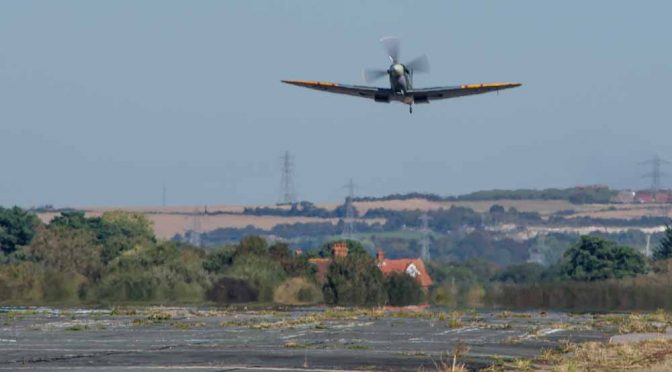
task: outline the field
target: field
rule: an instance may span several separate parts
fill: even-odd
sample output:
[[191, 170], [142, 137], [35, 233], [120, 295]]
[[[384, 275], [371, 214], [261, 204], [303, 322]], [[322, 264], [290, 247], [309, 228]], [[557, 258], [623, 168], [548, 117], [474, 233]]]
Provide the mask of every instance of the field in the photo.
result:
[[[241, 214], [245, 206], [225, 205], [207, 205], [209, 206], [133, 207], [81, 207], [90, 216], [97, 216], [106, 211], [121, 210], [144, 213], [153, 221], [156, 235], [161, 238], [169, 239], [178, 234], [183, 234], [198, 224], [202, 232], [227, 227], [240, 228], [251, 226], [268, 230], [279, 224], [287, 224], [313, 222], [328, 222], [334, 224], [339, 220], [332, 218], [265, 216], [257, 216]], [[537, 212], [546, 217], [561, 211], [567, 213], [566, 217], [582, 217], [626, 219], [634, 219], [645, 216], [672, 216], [670, 205], [658, 204], [645, 205], [637, 204], [626, 205], [620, 204], [594, 204], [576, 205], [565, 201], [551, 200], [514, 200], [447, 202], [434, 202], [421, 199], [411, 199], [407, 200], [373, 201], [357, 202], [353, 204], [362, 215], [372, 208], [382, 208], [392, 210], [421, 210], [425, 211], [456, 206], [471, 208], [478, 212], [487, 211], [494, 203], [508, 208], [513, 207], [522, 212]], [[46, 212], [37, 214], [45, 222], [50, 221], [57, 213]], [[317, 206], [327, 209], [334, 209], [338, 204], [321, 204]], [[370, 223], [385, 221], [368, 219], [363, 221]], [[207, 207], [208, 214], [202, 214]], [[199, 215], [198, 221], [195, 221], [195, 215]]]
[[[444, 309], [406, 312], [354, 309], [239, 310], [215, 308], [126, 307], [100, 310], [37, 308], [31, 309], [1, 308], [0, 370], [53, 370], [108, 371], [131, 370], [322, 370], [417, 370], [424, 371], [451, 370], [453, 362], [468, 369], [515, 370], [548, 369], [586, 362], [585, 348], [591, 349], [590, 356], [601, 355], [612, 363], [627, 362], [628, 366], [647, 367], [669, 362], [672, 345], [661, 339], [672, 337], [666, 330], [670, 320], [668, 315], [661, 312], [639, 316], [619, 314], [605, 315], [533, 312], [451, 311]], [[632, 336], [630, 332], [660, 332], [653, 335], [660, 341], [637, 341], [655, 351], [655, 357], [647, 357], [646, 349], [638, 349], [630, 343], [634, 338], [652, 338], [649, 333]], [[607, 342], [611, 339], [617, 344], [636, 350], [644, 360], [629, 359], [635, 351], [614, 350]]]

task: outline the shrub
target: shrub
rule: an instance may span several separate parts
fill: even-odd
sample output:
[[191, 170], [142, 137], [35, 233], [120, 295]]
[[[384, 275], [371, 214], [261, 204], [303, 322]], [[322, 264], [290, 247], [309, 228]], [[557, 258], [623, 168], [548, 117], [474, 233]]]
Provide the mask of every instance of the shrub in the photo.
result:
[[280, 263], [273, 261], [266, 257], [255, 255], [242, 255], [235, 257], [233, 265], [225, 271], [225, 275], [230, 277], [242, 279], [246, 281], [258, 291], [258, 301], [269, 302], [273, 300], [273, 295], [276, 287], [285, 280], [286, 275]]
[[315, 304], [322, 301], [322, 294], [319, 288], [315, 284], [304, 278], [297, 277], [289, 279], [284, 282], [275, 290], [274, 297], [274, 302], [287, 305], [296, 305]]
[[654, 260], [664, 260], [672, 258], [672, 227], [667, 224], [665, 229], [664, 236], [657, 247], [654, 249], [653, 256]]
[[109, 265], [97, 289], [97, 299], [120, 301], [155, 301], [159, 300], [182, 301], [196, 301], [204, 299], [206, 288], [210, 288], [210, 280], [202, 265], [205, 254], [201, 249], [182, 247], [175, 243], [165, 242], [144, 247], [137, 247], [124, 253]]
[[383, 285], [383, 275], [371, 257], [367, 255], [349, 255], [342, 258], [335, 258], [330, 266], [326, 276], [326, 280], [323, 286], [323, 293], [326, 303], [331, 305], [348, 306], [378, 306], [383, 305], [387, 297]]
[[15, 251], [21, 246], [29, 244], [35, 234], [35, 229], [40, 223], [37, 217], [32, 213], [25, 211], [18, 207], [7, 209], [0, 207], [0, 253], [9, 254]]
[[416, 279], [402, 272], [394, 272], [385, 277], [385, 290], [387, 294], [388, 304], [394, 306], [400, 306], [415, 305], [421, 303], [425, 297], [422, 288]]
[[613, 277], [620, 278], [627, 276], [634, 276], [638, 274], [646, 273], [648, 269], [644, 256], [630, 247], [617, 245], [616, 243], [598, 237], [590, 236], [581, 236], [580, 241], [565, 252], [561, 266], [561, 271], [568, 277], [575, 280], [588, 281], [608, 279]]
[[243, 303], [257, 301], [260, 292], [245, 280], [227, 277], [222, 277], [214, 283], [212, 287], [207, 292], [206, 297], [208, 300], [220, 303]]

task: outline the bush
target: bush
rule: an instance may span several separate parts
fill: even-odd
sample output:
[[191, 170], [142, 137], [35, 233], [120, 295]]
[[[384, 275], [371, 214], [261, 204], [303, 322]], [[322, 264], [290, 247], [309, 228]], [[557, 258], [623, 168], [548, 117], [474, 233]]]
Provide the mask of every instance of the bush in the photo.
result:
[[394, 306], [400, 306], [417, 305], [424, 301], [424, 293], [420, 285], [415, 278], [412, 277], [403, 272], [393, 272], [386, 277], [384, 286], [387, 294], [388, 304]]
[[383, 285], [383, 275], [371, 257], [367, 255], [350, 255], [340, 258], [335, 258], [329, 267], [323, 287], [323, 293], [326, 303], [330, 305], [347, 306], [379, 306], [383, 305], [387, 297]]
[[567, 309], [577, 311], [620, 311], [668, 309], [672, 309], [672, 273], [660, 274], [590, 282], [564, 281], [547, 282], [536, 284], [514, 285], [501, 285], [492, 293], [495, 305], [505, 307], [526, 309], [533, 308], [556, 309]]
[[257, 301], [260, 292], [246, 281], [241, 279], [222, 277], [214, 283], [212, 287], [207, 292], [206, 297], [208, 300], [220, 303], [244, 303]]
[[102, 300], [115, 301], [172, 301], [187, 302], [200, 301], [204, 299], [206, 289], [210, 288], [210, 280], [202, 265], [205, 255], [201, 249], [180, 246], [171, 242], [166, 242], [146, 247], [137, 247], [124, 253], [109, 265], [97, 289], [97, 298]]
[[315, 304], [322, 301], [322, 294], [319, 288], [313, 283], [304, 278], [298, 277], [289, 279], [284, 282], [275, 290], [274, 297], [274, 302], [276, 303], [288, 305], [298, 305]]
[[15, 251], [21, 246], [29, 244], [35, 234], [35, 229], [40, 223], [37, 217], [32, 213], [25, 211], [18, 207], [7, 209], [0, 207], [0, 253], [9, 254]]
[[273, 301], [273, 297], [275, 289], [287, 277], [280, 263], [273, 261], [266, 257], [254, 255], [243, 255], [235, 257], [233, 265], [225, 271], [225, 275], [230, 277], [242, 279], [246, 281], [258, 291], [258, 301], [269, 302]]
[[664, 236], [657, 247], [655, 249], [653, 253], [653, 258], [657, 261], [662, 260], [666, 260], [672, 258], [672, 227], [667, 224], [665, 229]]
[[39, 265], [32, 262], [21, 262], [16, 264], [0, 265], [0, 302], [5, 303], [19, 303], [23, 304], [38, 303], [43, 300], [44, 294], [44, 269]]
[[588, 281], [608, 279], [613, 277], [618, 278], [622, 278], [626, 276], [634, 276], [638, 274], [646, 273], [648, 269], [644, 256], [630, 247], [617, 245], [616, 243], [598, 237], [590, 236], [582, 236], [579, 242], [565, 252], [561, 266], [562, 272], [568, 277], [575, 280]]

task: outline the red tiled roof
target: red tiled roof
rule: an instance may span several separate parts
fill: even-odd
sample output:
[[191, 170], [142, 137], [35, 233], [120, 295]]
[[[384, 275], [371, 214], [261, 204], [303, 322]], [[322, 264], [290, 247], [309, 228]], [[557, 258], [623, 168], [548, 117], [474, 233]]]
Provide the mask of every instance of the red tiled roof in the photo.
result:
[[422, 287], [427, 287], [432, 284], [432, 280], [428, 273], [422, 260], [418, 258], [414, 259], [386, 259], [378, 263], [379, 269], [385, 274], [389, 274], [393, 272], [406, 272], [410, 265], [414, 265], [418, 272], [419, 272], [416, 278]]
[[[396, 272], [408, 273], [409, 266], [414, 265], [414, 266], [418, 273], [416, 279], [422, 287], [427, 287], [431, 286], [433, 282], [427, 271], [423, 261], [419, 258], [414, 259], [385, 259], [381, 262], [378, 263], [378, 267], [384, 275]], [[317, 280], [322, 283], [325, 281], [327, 272], [332, 261], [332, 258], [312, 258], [308, 260], [311, 264], [315, 265], [317, 269], [316, 276]]]

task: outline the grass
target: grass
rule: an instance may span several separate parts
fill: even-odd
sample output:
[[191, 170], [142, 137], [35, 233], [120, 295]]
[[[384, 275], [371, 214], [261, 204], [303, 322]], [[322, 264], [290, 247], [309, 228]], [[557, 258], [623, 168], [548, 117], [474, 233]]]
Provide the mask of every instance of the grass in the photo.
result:
[[370, 347], [368, 345], [356, 344], [351, 344], [346, 346], [346, 348], [350, 350], [368, 350]]
[[272, 320], [253, 318], [252, 319], [225, 321], [219, 324], [222, 326], [236, 326], [247, 327], [253, 329], [281, 329], [292, 328], [303, 325], [313, 325], [319, 329], [325, 329], [328, 327], [322, 322], [338, 320], [355, 320], [363, 318], [370, 319], [378, 319], [386, 315], [382, 309], [362, 309], [354, 308], [352, 309], [328, 309], [323, 312], [317, 312], [311, 313], [297, 317], [287, 317], [288, 313], [277, 313], [272, 315], [276, 317], [280, 316], [282, 319]]
[[87, 325], [77, 324], [65, 328], [66, 331], [79, 331], [88, 330], [89, 328], [89, 326]]
[[672, 316], [663, 310], [659, 310], [653, 313], [643, 314], [632, 313], [626, 314], [616, 314], [596, 315], [592, 324], [594, 328], [612, 331], [616, 331], [621, 334], [632, 333], [664, 333], [668, 327], [672, 326]]
[[158, 324], [168, 321], [172, 319], [172, 315], [170, 313], [161, 311], [151, 311], [146, 318], [137, 318], [132, 320], [132, 325], [137, 326], [143, 326], [147, 325]]
[[300, 343], [293, 341], [287, 341], [284, 346], [285, 348], [298, 349], [303, 349], [308, 348], [308, 345], [304, 343]]
[[111, 311], [110, 315], [115, 316], [130, 316], [137, 315], [137, 311], [135, 308], [121, 307], [114, 307]]
[[524, 319], [528, 319], [532, 318], [532, 315], [528, 313], [524, 313], [507, 311], [503, 311], [501, 312], [496, 314], [495, 316], [500, 319], [508, 319], [515, 318]]
[[205, 327], [206, 325], [205, 323], [201, 322], [173, 322], [173, 327], [177, 329], [183, 330], [187, 330], [189, 329]]
[[573, 343], [567, 340], [562, 340], [556, 349], [544, 349], [536, 359], [518, 359], [501, 364], [490, 370], [507, 370], [528, 371], [532, 370], [561, 372], [580, 371], [596, 371], [611, 372], [616, 370], [659, 371], [669, 371], [672, 366], [672, 340], [662, 339], [632, 343], [614, 344], [599, 342]]
[[628, 369], [636, 369], [651, 368], [663, 364], [669, 364], [672, 354], [672, 340], [664, 340], [660, 340], [646, 341], [637, 343], [621, 344], [611, 344], [591, 342], [575, 345], [571, 348], [572, 352], [564, 356], [559, 363], [555, 364], [553, 369], [559, 371], [584, 370], [606, 371]]

